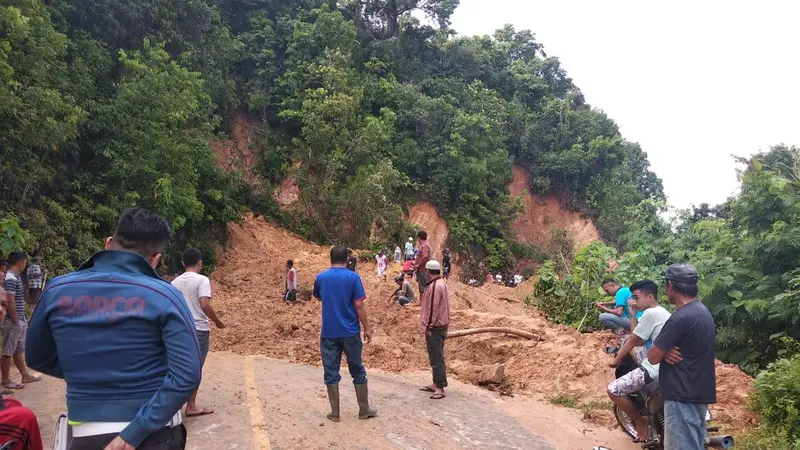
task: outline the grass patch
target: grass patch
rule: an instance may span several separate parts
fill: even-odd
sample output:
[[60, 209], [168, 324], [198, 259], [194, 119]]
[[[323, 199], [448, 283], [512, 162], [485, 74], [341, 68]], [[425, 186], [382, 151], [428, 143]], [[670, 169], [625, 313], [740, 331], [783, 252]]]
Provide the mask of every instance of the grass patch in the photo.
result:
[[571, 408], [579, 409], [584, 412], [592, 410], [611, 410], [613, 406], [610, 401], [600, 401], [596, 400], [585, 403], [581, 403], [576, 396], [565, 394], [560, 394], [549, 399], [550, 403], [561, 406]]
[[572, 408], [576, 408], [579, 403], [577, 397], [570, 395], [564, 394], [560, 394], [556, 396], [549, 399], [551, 403], [557, 405]]

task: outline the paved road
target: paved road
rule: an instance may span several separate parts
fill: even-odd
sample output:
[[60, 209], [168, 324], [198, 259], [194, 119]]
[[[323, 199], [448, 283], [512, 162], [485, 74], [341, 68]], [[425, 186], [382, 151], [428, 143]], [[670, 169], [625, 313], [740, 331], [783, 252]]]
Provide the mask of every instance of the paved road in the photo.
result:
[[[417, 389], [427, 377], [421, 373], [405, 376], [368, 371], [372, 404], [379, 409], [379, 418], [358, 421], [355, 394], [345, 369], [341, 386], [342, 422], [335, 424], [324, 419], [328, 406], [321, 369], [260, 357], [248, 357], [226, 353], [212, 353], [207, 362], [199, 399], [201, 405], [217, 409], [213, 415], [185, 420], [189, 431], [188, 450], [223, 449], [458, 449], [521, 449], [542, 450], [560, 448], [589, 449], [600, 442], [592, 442], [593, 437], [579, 436], [556, 447], [539, 435], [552, 433], [554, 426], [551, 405], [521, 419], [509, 410], [509, 403], [484, 390], [456, 382], [452, 383], [446, 399], [434, 402]], [[16, 396], [38, 414], [46, 446], [52, 444], [53, 419], [64, 410], [64, 386], [61, 380], [47, 378], [41, 382], [28, 386]], [[550, 433], [534, 432], [538, 425], [550, 429]]]

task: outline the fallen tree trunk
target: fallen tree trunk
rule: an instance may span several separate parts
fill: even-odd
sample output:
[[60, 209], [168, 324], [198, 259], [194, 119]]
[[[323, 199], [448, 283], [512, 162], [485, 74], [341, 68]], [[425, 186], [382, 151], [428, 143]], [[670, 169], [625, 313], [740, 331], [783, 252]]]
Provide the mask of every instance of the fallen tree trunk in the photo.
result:
[[460, 337], [474, 334], [485, 333], [501, 333], [515, 335], [526, 339], [539, 341], [542, 339], [539, 335], [529, 332], [517, 329], [504, 327], [480, 327], [482, 328], [465, 329], [448, 332], [447, 337], [448, 338]]

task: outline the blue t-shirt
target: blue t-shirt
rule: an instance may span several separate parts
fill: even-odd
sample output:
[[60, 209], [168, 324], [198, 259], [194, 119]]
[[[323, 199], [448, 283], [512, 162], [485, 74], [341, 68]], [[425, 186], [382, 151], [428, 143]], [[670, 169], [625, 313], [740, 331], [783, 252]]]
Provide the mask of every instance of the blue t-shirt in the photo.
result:
[[[628, 303], [632, 296], [631, 290], [627, 287], [620, 287], [615, 295], [615, 307], [623, 306], [623, 311], [622, 318], [630, 318]], [[643, 311], [638, 311], [636, 317], [637, 320], [642, 317]]]
[[320, 273], [315, 280], [313, 291], [313, 295], [322, 302], [322, 322], [321, 337], [325, 339], [333, 339], [351, 337], [360, 335], [360, 327], [354, 301], [367, 298], [360, 277], [357, 273], [344, 268], [331, 268]]

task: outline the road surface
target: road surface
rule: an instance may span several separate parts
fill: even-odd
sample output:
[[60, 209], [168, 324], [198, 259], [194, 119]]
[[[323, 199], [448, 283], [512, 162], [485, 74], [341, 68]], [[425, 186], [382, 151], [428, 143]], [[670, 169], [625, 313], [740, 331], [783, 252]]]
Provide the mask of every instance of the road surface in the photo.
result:
[[[372, 405], [380, 412], [376, 419], [358, 421], [355, 394], [345, 368], [341, 388], [341, 423], [333, 423], [324, 418], [329, 409], [321, 369], [256, 356], [244, 356], [227, 353], [211, 353], [207, 361], [198, 402], [203, 406], [216, 408], [214, 415], [185, 419], [189, 434], [187, 450], [224, 449], [258, 450], [279, 449], [526, 449], [534, 450], [565, 449], [588, 449], [601, 444], [617, 450], [635, 449], [619, 430], [594, 429], [581, 421], [577, 412], [523, 398], [501, 399], [498, 395], [473, 386], [452, 382], [446, 399], [434, 401], [417, 388], [428, 380], [429, 375], [422, 373], [398, 375], [368, 370]], [[46, 449], [52, 446], [53, 420], [64, 410], [64, 383], [46, 376], [42, 382], [29, 385], [15, 396], [38, 415]]]

